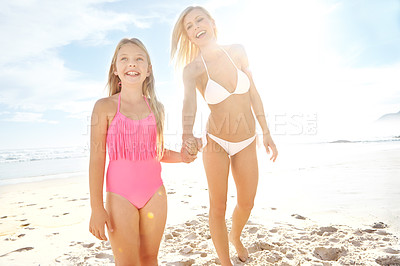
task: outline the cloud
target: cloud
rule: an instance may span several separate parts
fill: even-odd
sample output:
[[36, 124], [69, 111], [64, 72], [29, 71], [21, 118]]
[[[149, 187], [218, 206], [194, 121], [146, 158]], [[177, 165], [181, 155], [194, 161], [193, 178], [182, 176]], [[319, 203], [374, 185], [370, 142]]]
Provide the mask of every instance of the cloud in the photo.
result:
[[118, 12], [105, 9], [101, 5], [111, 1], [94, 1], [90, 0], [60, 1], [43, 0], [39, 1], [25, 1], [17, 0], [15, 1], [3, 1], [0, 6], [0, 14], [2, 21], [0, 28], [0, 32], [1, 36], [6, 36], [0, 44], [0, 61], [2, 64], [13, 63], [23, 58], [40, 55], [43, 52], [66, 45], [74, 41], [84, 41], [88, 44], [95, 45], [104, 42], [107, 32], [114, 30], [127, 30], [127, 26], [132, 24], [136, 27], [141, 28], [149, 27], [149, 21], [156, 18], [127, 12]]
[[22, 112], [16, 112], [10, 117], [9, 117], [2, 119], [2, 121], [13, 122], [23, 122], [38, 123], [42, 123], [57, 124], [60, 122], [51, 120], [44, 119], [42, 118], [43, 114], [42, 113]]
[[[2, 89], [0, 92], [0, 102], [6, 105], [13, 110], [18, 110], [40, 112], [51, 109], [56, 110], [62, 110], [69, 113], [76, 113], [76, 110], [72, 108], [64, 108], [64, 107], [80, 101], [98, 96], [99, 97], [104, 96], [102, 92], [106, 81], [84, 80], [79, 72], [74, 71], [65, 67], [63, 60], [57, 57], [57, 55], [51, 52], [44, 52], [42, 57], [28, 60], [24, 63], [17, 63], [12, 66], [0, 66], [0, 78]], [[87, 108], [89, 109], [93, 106]]]
[[0, 14], [1, 18], [0, 31], [1, 36], [6, 36], [0, 43], [0, 103], [4, 104], [11, 110], [42, 112], [50, 109], [63, 111], [69, 113], [73, 116], [89, 112], [93, 106], [87, 104], [88, 99], [104, 97], [105, 76], [103, 80], [91, 80], [85, 77], [79, 72], [68, 68], [58, 53], [59, 48], [74, 42], [80, 45], [103, 45], [109, 42], [106, 35], [112, 31], [127, 31], [128, 27], [139, 28], [149, 27], [157, 18], [157, 13], [153, 14], [138, 15], [133, 12], [124, 9], [114, 11], [106, 6], [112, 1], [102, 0], [98, 1], [88, 0], [59, 1], [43, 0], [39, 1], [18, 0], [14, 1], [3, 1], [0, 5]]

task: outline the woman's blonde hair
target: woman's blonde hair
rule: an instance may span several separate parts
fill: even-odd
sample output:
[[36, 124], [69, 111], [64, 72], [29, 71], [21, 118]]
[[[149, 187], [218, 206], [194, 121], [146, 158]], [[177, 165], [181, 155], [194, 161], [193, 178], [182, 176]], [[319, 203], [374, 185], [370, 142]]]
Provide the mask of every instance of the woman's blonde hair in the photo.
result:
[[[171, 60], [173, 60], [176, 53], [176, 66], [180, 68], [186, 65], [194, 60], [198, 56], [199, 52], [199, 48], [194, 44], [190, 41], [185, 28], [184, 21], [186, 15], [194, 9], [198, 9], [202, 11], [209, 19], [214, 20], [208, 11], [204, 8], [200, 6], [189, 6], [181, 13], [174, 27], [172, 35], [171, 46]], [[217, 37], [217, 31], [214, 27], [214, 33]]]
[[[164, 143], [163, 132], [165, 115], [164, 111], [164, 107], [161, 102], [159, 102], [156, 96], [155, 89], [155, 82], [153, 74], [153, 71], [151, 71], [149, 76], [144, 80], [142, 88], [142, 93], [149, 101], [150, 107], [154, 114], [156, 119], [157, 127], [157, 156], [159, 160], [162, 158], [164, 150]], [[116, 48], [114, 53], [109, 71], [107, 85], [109, 96], [111, 96], [121, 91], [121, 88], [119, 84], [120, 80], [118, 76], [113, 73], [116, 71], [116, 61], [118, 53], [122, 46], [129, 44], [133, 44], [137, 46], [144, 51], [147, 57], [147, 61], [150, 68], [151, 62], [149, 54], [143, 43], [139, 39], [135, 38], [123, 38], [118, 44]]]

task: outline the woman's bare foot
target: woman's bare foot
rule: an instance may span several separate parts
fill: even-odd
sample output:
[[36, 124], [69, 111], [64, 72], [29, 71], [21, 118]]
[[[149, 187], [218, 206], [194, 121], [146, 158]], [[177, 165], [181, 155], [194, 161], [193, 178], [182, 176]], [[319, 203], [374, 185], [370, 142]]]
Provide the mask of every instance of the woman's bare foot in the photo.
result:
[[229, 235], [229, 240], [234, 246], [238, 255], [239, 260], [243, 262], [244, 262], [248, 259], [249, 255], [247, 249], [245, 248], [240, 240], [240, 238], [238, 239], [233, 239], [233, 237], [230, 232]]

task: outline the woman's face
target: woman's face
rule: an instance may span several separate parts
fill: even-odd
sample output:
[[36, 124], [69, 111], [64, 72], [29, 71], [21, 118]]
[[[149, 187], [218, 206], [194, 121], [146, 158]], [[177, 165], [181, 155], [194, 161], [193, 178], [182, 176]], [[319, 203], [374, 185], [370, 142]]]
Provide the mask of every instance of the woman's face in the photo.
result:
[[198, 9], [194, 9], [188, 13], [185, 17], [183, 21], [183, 25], [185, 29], [188, 36], [189, 40], [199, 46], [211, 40], [215, 40], [215, 35], [214, 33], [215, 25], [214, 21], [207, 16], [202, 10]]

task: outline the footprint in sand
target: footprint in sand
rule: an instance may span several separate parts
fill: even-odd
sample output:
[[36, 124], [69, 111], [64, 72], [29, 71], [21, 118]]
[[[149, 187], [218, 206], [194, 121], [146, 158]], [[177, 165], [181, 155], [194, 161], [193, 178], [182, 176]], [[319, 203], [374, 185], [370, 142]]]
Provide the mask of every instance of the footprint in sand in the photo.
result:
[[179, 266], [190, 266], [194, 264], [195, 264], [195, 260], [193, 259], [186, 259], [188, 260], [183, 260], [170, 263], [166, 264], [168, 265]]
[[362, 244], [363, 243], [359, 240], [351, 240], [350, 242], [353, 246], [358, 247], [360, 247]]
[[112, 261], [114, 260], [114, 257], [112, 255], [105, 253], [99, 253], [98, 255], [97, 253], [95, 257], [101, 259], [108, 259]]
[[372, 226], [372, 228], [379, 229], [383, 229], [388, 227], [388, 225], [382, 222], [376, 222], [378, 223], [374, 223]]
[[343, 247], [339, 248], [330, 248], [320, 247], [316, 247], [314, 250], [314, 256], [318, 258], [319, 259], [326, 261], [337, 261], [341, 256], [346, 254], [347, 250]]
[[82, 246], [86, 248], [90, 248], [94, 246], [96, 244], [94, 243], [91, 243], [87, 244], [81, 244]]
[[247, 230], [250, 234], [252, 234], [256, 233], [259, 229], [256, 227], [252, 227]]
[[391, 248], [387, 248], [384, 250], [386, 253], [393, 254], [400, 254], [400, 251], [399, 250], [395, 250]]
[[292, 214], [291, 216], [297, 219], [304, 220], [306, 220], [306, 217], [302, 216], [298, 214]]
[[192, 252], [193, 250], [193, 248], [188, 246], [185, 247], [179, 251], [181, 254], [188, 254]]
[[320, 227], [318, 232], [315, 233], [319, 235], [319, 236], [328, 235], [332, 235], [330, 234], [335, 233], [339, 230], [338, 229], [332, 226], [327, 226], [329, 227]]
[[274, 228], [272, 229], [270, 229], [269, 232], [273, 233], [277, 233], [278, 231], [278, 229]]
[[377, 230], [375, 233], [379, 235], [384, 235], [382, 236], [390, 235], [390, 233], [389, 233], [384, 230]]
[[25, 248], [21, 248], [7, 253], [2, 255], [0, 255], [0, 257], [4, 257], [8, 255], [9, 254], [16, 252], [28, 251], [34, 249], [33, 247], [23, 247]]
[[387, 257], [380, 257], [375, 260], [379, 265], [400, 265], [400, 257], [396, 256], [389, 256]]
[[166, 234], [165, 236], [165, 240], [168, 240], [173, 239], [173, 235], [171, 234]]

